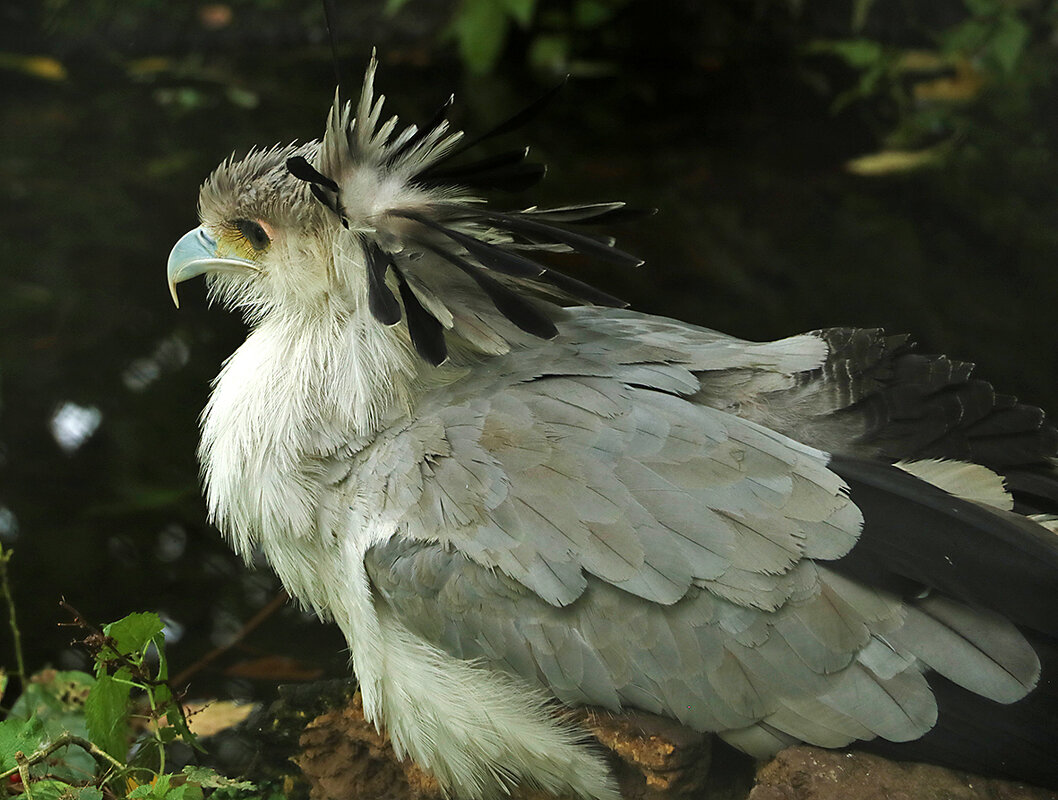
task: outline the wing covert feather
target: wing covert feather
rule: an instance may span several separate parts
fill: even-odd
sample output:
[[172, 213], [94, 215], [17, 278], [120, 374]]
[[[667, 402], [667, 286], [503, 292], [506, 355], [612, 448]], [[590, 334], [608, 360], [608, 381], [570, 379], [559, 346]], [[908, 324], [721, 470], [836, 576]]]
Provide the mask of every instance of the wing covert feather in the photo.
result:
[[620, 313], [579, 310], [560, 324], [565, 335], [529, 351], [514, 351], [424, 397], [409, 421], [383, 432], [360, 451], [336, 454], [326, 499], [334, 532], [370, 521], [390, 536], [367, 551], [365, 562], [379, 602], [385, 602], [408, 627], [459, 658], [478, 659], [542, 685], [564, 703], [664, 713], [699, 730], [713, 730], [753, 753], [798, 739], [831, 747], [877, 736], [894, 741], [915, 740], [934, 725], [938, 707], [922, 671], [928, 667], [1004, 703], [1022, 696], [1037, 681], [1038, 663], [1024, 638], [1009, 624], [981, 617], [961, 603], [908, 605], [891, 593], [865, 586], [825, 567], [855, 546], [864, 520], [826, 454], [724, 409], [705, 405], [698, 380], [706, 370], [754, 371], [754, 380], [781, 388], [821, 362], [811, 336], [758, 346], [665, 320], [625, 319]]
[[[586, 704], [611, 709], [632, 708], [669, 715], [697, 729], [723, 732], [736, 742], [793, 737], [829, 747], [876, 736], [903, 742], [923, 735], [936, 721], [936, 702], [915, 657], [887, 642], [904, 629], [909, 609], [897, 598], [867, 590], [808, 560], [797, 569], [810, 574], [811, 592], [773, 612], [738, 605], [693, 586], [680, 601], [666, 606], [629, 594], [589, 574], [584, 592], [573, 602], [560, 608], [543, 600], [521, 582], [480, 565], [442, 545], [396, 537], [369, 550], [365, 563], [379, 602], [385, 603], [411, 628], [458, 657], [481, 660], [544, 686], [566, 704]], [[806, 619], [842, 615], [845, 624], [812, 626]], [[955, 603], [947, 616], [972, 613]], [[1032, 651], [1021, 641], [1021, 654]]]
[[[854, 545], [861, 521], [840, 479], [826, 468], [828, 456], [724, 411], [695, 403], [690, 394], [698, 385], [691, 369], [704, 367], [703, 349], [725, 362], [744, 358], [781, 360], [781, 348], [760, 346], [752, 357], [719, 334], [702, 333], [699, 343], [685, 327], [658, 321], [617, 353], [601, 350], [606, 330], [573, 328], [585, 340], [549, 343], [535, 351], [500, 357], [488, 374], [466, 376], [427, 398], [409, 423], [384, 432], [351, 459], [352, 465], [329, 490], [340, 497], [326, 505], [340, 509], [343, 497], [362, 500], [349, 506], [367, 514], [373, 493], [394, 531], [423, 541], [441, 541], [464, 552], [479, 565], [501, 569], [553, 605], [569, 605], [585, 590], [587, 573], [645, 599], [671, 605], [696, 584], [735, 601], [773, 609], [791, 597], [798, 585], [787, 576], [804, 556], [838, 557]], [[592, 324], [620, 328], [622, 318]]]

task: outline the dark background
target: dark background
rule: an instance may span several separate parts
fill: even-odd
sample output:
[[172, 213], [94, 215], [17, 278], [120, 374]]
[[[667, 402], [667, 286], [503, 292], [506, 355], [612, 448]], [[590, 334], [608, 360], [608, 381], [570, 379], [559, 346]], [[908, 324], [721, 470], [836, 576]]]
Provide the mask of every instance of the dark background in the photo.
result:
[[[755, 1], [538, 0], [522, 25], [480, 0], [444, 3], [410, 0], [389, 16], [379, 3], [339, 3], [335, 37], [347, 94], [355, 93], [372, 45], [383, 63], [376, 84], [406, 121], [422, 121], [455, 90], [455, 122], [473, 132], [500, 121], [570, 72], [573, 78], [546, 112], [504, 143], [527, 143], [552, 168], [544, 184], [522, 196], [496, 198], [507, 206], [619, 199], [660, 211], [617, 232], [625, 248], [647, 259], [637, 272], [584, 263], [577, 274], [645, 309], [757, 340], [832, 325], [878, 326], [912, 333], [925, 349], [971, 360], [999, 387], [1053, 411], [1058, 342], [1052, 317], [1058, 260], [1054, 3]], [[58, 604], [63, 597], [99, 624], [138, 610], [157, 610], [171, 623], [170, 658], [177, 672], [231, 638], [279, 589], [267, 567], [246, 571], [205, 521], [194, 456], [198, 416], [220, 363], [242, 340], [241, 320], [206, 306], [201, 283], [183, 286], [181, 311], [173, 309], [163, 272], [170, 247], [195, 222], [196, 187], [232, 151], [319, 136], [336, 82], [322, 10], [315, 0], [172, 4], [145, 0], [121, 3], [53, 1], [0, 6], [0, 491], [0, 542], [16, 551], [10, 568], [28, 668], [84, 666]], [[192, 695], [267, 696], [274, 682], [345, 673], [341, 636], [288, 604], [228, 654], [193, 676]], [[878, 174], [856, 174], [854, 158], [893, 152]], [[13, 666], [9, 631], [0, 626], [0, 664]]]

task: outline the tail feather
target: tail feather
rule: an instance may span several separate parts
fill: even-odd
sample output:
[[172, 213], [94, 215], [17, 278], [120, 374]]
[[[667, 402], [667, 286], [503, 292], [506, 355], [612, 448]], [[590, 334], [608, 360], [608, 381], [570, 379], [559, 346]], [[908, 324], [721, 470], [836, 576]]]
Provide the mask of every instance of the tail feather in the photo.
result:
[[1058, 790], [1058, 671], [1058, 640], [1029, 633], [1028, 638], [1043, 662], [1042, 676], [1035, 690], [1024, 700], [1008, 705], [997, 703], [968, 691], [935, 673], [929, 675], [928, 680], [938, 703], [938, 722], [930, 732], [914, 742], [894, 743], [878, 739], [861, 743], [856, 747], [901, 760], [925, 761], [978, 774], [998, 775]]
[[994, 610], [1016, 623], [1058, 638], [1058, 536], [1024, 517], [963, 500], [889, 465], [835, 455], [829, 466], [849, 484], [851, 497], [863, 513], [864, 527], [858, 542], [848, 555], [832, 563], [835, 569], [870, 584], [913, 597], [925, 590], [935, 590], [968, 604]]

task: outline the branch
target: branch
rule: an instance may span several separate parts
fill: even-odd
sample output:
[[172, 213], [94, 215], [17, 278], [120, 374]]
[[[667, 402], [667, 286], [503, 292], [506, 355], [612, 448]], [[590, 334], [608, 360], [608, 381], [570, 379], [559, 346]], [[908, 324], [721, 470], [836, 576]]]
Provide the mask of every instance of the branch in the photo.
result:
[[17, 622], [14, 598], [9, 579], [7, 566], [14, 552], [0, 548], [0, 592], [6, 601], [9, 609], [9, 625], [12, 632], [16, 663], [16, 671], [23, 691], [27, 685], [26, 674], [24, 663], [20, 632]]
[[90, 741], [79, 736], [66, 732], [52, 742], [29, 757], [20, 752], [14, 754], [18, 765], [0, 774], [0, 780], [5, 780], [14, 774], [19, 772], [28, 797], [28, 788], [29, 784], [28, 767], [40, 762], [59, 749], [71, 745], [77, 745], [92, 755], [95, 759], [119, 770], [125, 769], [126, 765], [122, 763]]
[[285, 590], [280, 590], [274, 598], [243, 625], [235, 637], [224, 645], [213, 649], [197, 661], [169, 680], [170, 684], [174, 686], [182, 685], [187, 679], [233, 647], [286, 603], [290, 599]]

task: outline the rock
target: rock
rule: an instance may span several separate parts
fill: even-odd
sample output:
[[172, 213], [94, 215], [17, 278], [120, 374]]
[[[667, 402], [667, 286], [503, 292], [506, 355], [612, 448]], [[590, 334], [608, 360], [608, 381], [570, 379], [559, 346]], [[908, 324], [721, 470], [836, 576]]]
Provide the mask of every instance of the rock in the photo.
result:
[[[625, 800], [747, 800], [807, 800], [1041, 800], [1058, 800], [1058, 793], [1007, 781], [986, 778], [929, 765], [894, 762], [872, 754], [826, 750], [807, 746], [790, 747], [757, 769], [755, 786], [751, 784], [752, 761], [721, 743], [658, 716], [633, 713], [617, 715], [598, 710], [582, 709], [566, 712], [606, 749]], [[280, 700], [248, 727], [256, 743], [259, 767], [269, 767], [263, 774], [249, 774], [250, 779], [281, 779], [288, 797], [316, 800], [346, 800], [359, 797], [375, 800], [444, 800], [438, 782], [410, 761], [398, 761], [387, 737], [364, 719], [361, 699], [354, 682], [336, 681], [283, 687]], [[543, 793], [520, 789], [511, 793], [511, 800], [555, 800]]]
[[711, 738], [666, 718], [644, 713], [613, 714], [589, 710], [580, 710], [574, 715], [581, 725], [590, 731], [593, 737], [614, 755], [611, 759], [623, 796], [629, 800], [673, 799], [699, 797], [706, 784], [710, 766]]
[[[388, 738], [365, 720], [359, 691], [343, 705], [325, 710], [307, 722], [299, 738], [297, 755], [292, 756], [309, 785], [311, 800], [345, 800], [350, 797], [369, 797], [375, 800], [441, 800], [445, 797], [436, 780], [409, 760], [398, 761]], [[614, 715], [588, 710], [571, 711], [572, 720], [586, 729], [608, 752], [624, 797], [630, 800], [678, 800], [700, 796], [709, 770], [710, 739], [663, 718], [647, 714]], [[526, 788], [511, 793], [518, 800], [544, 800], [551, 796]]]
[[749, 800], [1058, 800], [1058, 793], [1013, 782], [981, 777], [932, 765], [894, 762], [869, 753], [834, 751], [805, 746], [784, 749], [772, 760], [759, 768], [756, 785], [750, 793]]
[[410, 761], [399, 762], [387, 737], [378, 733], [364, 717], [361, 696], [358, 690], [347, 706], [325, 712], [308, 722], [299, 740], [299, 752], [293, 759], [309, 782], [311, 800], [341, 800], [352, 797], [369, 797], [375, 800], [441, 800], [443, 794], [436, 780]]

